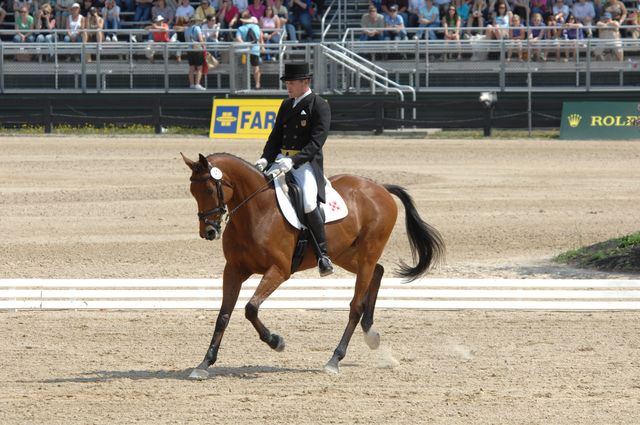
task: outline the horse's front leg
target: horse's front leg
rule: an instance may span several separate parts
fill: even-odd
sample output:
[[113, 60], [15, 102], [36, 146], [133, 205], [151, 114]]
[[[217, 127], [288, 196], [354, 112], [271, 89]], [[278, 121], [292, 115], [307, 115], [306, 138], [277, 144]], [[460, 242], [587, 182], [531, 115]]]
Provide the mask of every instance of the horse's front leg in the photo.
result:
[[197, 379], [206, 379], [209, 375], [208, 368], [215, 363], [225, 329], [228, 325], [230, 318], [238, 298], [241, 287], [243, 282], [248, 279], [251, 273], [240, 271], [237, 267], [226, 264], [223, 275], [223, 297], [221, 307], [217, 318], [213, 336], [203, 361], [190, 373], [190, 378]]
[[262, 323], [258, 317], [258, 312], [260, 305], [290, 276], [281, 271], [277, 266], [273, 266], [264, 274], [252, 297], [245, 307], [245, 317], [251, 322], [258, 333], [261, 340], [269, 345], [273, 349], [279, 352], [283, 351], [285, 347], [284, 339], [281, 336], [271, 333], [267, 327]]

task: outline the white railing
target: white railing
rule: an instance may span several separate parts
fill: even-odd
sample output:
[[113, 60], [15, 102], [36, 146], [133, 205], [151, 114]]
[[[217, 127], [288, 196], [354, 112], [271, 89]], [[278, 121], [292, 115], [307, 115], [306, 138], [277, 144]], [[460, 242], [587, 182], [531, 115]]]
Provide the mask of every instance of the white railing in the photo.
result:
[[[382, 308], [451, 310], [466, 309], [511, 310], [640, 310], [640, 280], [467, 279], [422, 279], [409, 284], [397, 279], [383, 279], [376, 306]], [[47, 309], [218, 309], [221, 303], [222, 283], [219, 279], [0, 279], [0, 310]], [[354, 279], [293, 279], [286, 282], [263, 304], [262, 309], [348, 309], [353, 293]], [[243, 286], [236, 308], [244, 308], [259, 283], [259, 279], [249, 279]]]

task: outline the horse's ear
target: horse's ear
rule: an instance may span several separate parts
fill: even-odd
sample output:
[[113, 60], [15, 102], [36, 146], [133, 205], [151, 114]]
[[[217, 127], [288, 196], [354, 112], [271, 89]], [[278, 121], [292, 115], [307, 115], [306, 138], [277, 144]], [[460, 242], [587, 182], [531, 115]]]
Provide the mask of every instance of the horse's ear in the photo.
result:
[[199, 162], [201, 166], [202, 166], [204, 170], [208, 170], [210, 167], [210, 165], [207, 159], [204, 155], [200, 154], [199, 155]]
[[185, 163], [192, 171], [197, 167], [197, 163], [193, 161], [188, 158], [181, 152], [180, 153]]

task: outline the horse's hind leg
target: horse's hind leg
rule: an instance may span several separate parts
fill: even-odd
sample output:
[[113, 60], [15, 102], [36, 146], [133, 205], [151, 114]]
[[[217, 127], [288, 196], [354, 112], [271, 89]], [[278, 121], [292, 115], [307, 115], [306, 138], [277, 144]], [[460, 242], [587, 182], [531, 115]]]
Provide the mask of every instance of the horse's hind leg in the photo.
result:
[[357, 325], [361, 318], [365, 307], [365, 297], [374, 272], [374, 265], [364, 265], [359, 268], [356, 278], [356, 282], [354, 296], [350, 304], [349, 320], [339, 344], [335, 350], [333, 356], [325, 366], [325, 371], [332, 373], [338, 373], [339, 369], [339, 363], [345, 356], [348, 345]]
[[262, 323], [258, 317], [259, 307], [288, 277], [283, 276], [277, 267], [272, 267], [263, 277], [250, 300], [245, 307], [245, 317], [251, 322], [258, 333], [261, 340], [266, 343], [274, 350], [280, 352], [284, 350], [285, 346], [284, 339], [280, 336], [276, 334], [272, 334], [266, 326]]
[[361, 324], [364, 334], [365, 341], [371, 349], [377, 349], [380, 344], [380, 334], [373, 327], [374, 314], [375, 306], [384, 270], [383, 266], [376, 264], [373, 275], [367, 292]]

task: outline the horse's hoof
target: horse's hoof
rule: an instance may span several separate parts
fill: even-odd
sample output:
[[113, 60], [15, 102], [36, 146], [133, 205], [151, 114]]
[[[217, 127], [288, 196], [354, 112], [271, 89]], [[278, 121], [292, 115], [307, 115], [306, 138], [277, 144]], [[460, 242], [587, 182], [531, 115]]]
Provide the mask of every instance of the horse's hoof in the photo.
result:
[[195, 370], [194, 368], [189, 376], [189, 379], [198, 380], [203, 380], [208, 378], [209, 376], [209, 372], [207, 371], [208, 370], [195, 368]]
[[285, 345], [284, 338], [274, 334], [271, 339], [275, 342], [275, 347], [271, 347], [277, 352], [283, 352], [285, 348]]
[[380, 344], [380, 335], [377, 331], [372, 328], [364, 334], [364, 338], [366, 343], [369, 347], [370, 349], [374, 350], [379, 348]]
[[339, 369], [338, 364], [331, 361], [329, 361], [324, 367], [324, 371], [329, 374], [335, 375], [339, 373]]

